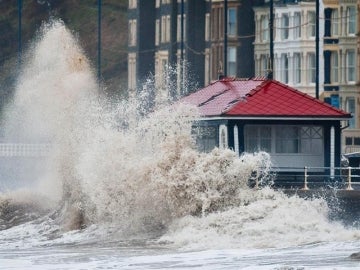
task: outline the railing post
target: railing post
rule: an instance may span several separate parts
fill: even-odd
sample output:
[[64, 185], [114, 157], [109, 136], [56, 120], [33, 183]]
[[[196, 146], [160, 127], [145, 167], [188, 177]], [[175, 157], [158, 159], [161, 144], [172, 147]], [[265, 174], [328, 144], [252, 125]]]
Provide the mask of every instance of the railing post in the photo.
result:
[[348, 170], [348, 175], [347, 180], [348, 184], [346, 190], [353, 190], [351, 183], [351, 168], [349, 165]]
[[305, 166], [304, 169], [304, 185], [303, 190], [309, 190], [307, 183], [308, 174], [307, 173], [307, 166]]

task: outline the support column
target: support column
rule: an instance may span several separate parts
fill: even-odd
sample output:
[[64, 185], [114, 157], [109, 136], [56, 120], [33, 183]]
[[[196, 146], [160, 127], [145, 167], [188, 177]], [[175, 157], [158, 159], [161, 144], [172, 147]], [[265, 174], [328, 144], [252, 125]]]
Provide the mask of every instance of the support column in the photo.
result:
[[330, 177], [333, 178], [334, 178], [334, 174], [335, 158], [335, 130], [334, 126], [331, 126], [330, 133]]

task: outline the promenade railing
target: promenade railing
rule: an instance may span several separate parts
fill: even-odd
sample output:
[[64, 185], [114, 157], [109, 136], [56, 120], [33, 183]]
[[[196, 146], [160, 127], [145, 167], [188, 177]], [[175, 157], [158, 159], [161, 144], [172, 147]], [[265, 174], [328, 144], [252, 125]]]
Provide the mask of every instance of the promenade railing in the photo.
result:
[[[301, 189], [306, 190], [317, 188], [325, 188], [327, 187], [344, 189], [349, 190], [360, 189], [360, 167], [316, 167], [307, 166], [303, 167], [274, 167], [269, 171], [265, 172], [272, 177], [266, 176], [269, 180], [271, 177], [272, 185], [276, 187]], [[254, 172], [251, 178], [252, 185], [256, 188], [260, 186], [264, 176], [262, 169], [260, 167], [258, 171]]]

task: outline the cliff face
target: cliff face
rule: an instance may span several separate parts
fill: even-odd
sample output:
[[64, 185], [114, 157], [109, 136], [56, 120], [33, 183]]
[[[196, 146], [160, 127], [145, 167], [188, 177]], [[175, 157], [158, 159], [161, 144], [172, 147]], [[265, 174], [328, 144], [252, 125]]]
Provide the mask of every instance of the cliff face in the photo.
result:
[[[63, 20], [68, 28], [71, 29], [78, 38], [87, 56], [90, 60], [95, 71], [97, 71], [98, 47], [98, 0], [22, 0], [21, 19], [21, 43], [22, 51], [26, 49], [34, 39], [38, 30], [42, 23], [48, 21], [52, 16]], [[101, 73], [103, 80], [107, 87], [107, 94], [111, 95], [116, 94], [122, 94], [125, 90], [127, 83], [127, 0], [102, 0], [102, 15], [101, 32], [102, 36], [101, 65]], [[13, 83], [15, 79], [17, 68], [19, 45], [19, 12], [18, 5], [19, 1], [0, 0], [0, 108], [11, 97]]]

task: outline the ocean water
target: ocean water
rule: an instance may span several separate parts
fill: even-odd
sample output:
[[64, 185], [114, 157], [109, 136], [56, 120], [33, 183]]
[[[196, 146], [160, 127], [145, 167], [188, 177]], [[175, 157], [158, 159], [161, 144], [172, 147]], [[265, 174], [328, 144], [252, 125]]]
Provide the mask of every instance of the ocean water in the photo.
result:
[[[196, 109], [182, 104], [172, 106], [163, 101], [155, 108], [149, 109], [145, 98], [110, 101], [104, 96], [95, 79], [93, 69], [72, 32], [68, 30], [60, 19], [44, 24], [25, 55], [23, 67], [18, 79], [13, 100], [7, 107], [2, 127], [5, 142], [50, 144], [48, 156], [37, 159], [1, 157], [3, 163], [0, 189], [0, 269], [307, 269], [337, 269], [360, 268], [360, 262], [350, 258], [351, 254], [360, 251], [360, 231], [357, 225], [358, 217], [351, 217], [354, 222], [346, 223], [336, 216], [337, 203], [320, 198], [304, 199], [297, 196], [289, 196], [270, 188], [271, 176], [267, 173], [271, 166], [270, 157], [265, 153], [249, 153], [238, 157], [230, 150], [215, 149], [210, 153], [198, 153], [191, 135], [191, 125], [198, 115]], [[249, 188], [248, 180], [254, 170], [262, 170], [261, 189]], [[10, 168], [13, 174], [3, 172]]]

